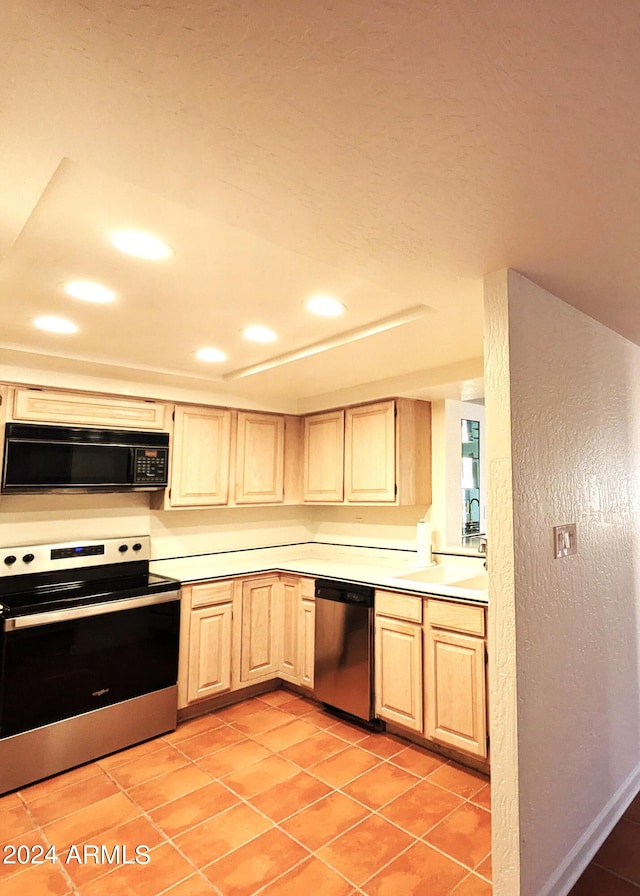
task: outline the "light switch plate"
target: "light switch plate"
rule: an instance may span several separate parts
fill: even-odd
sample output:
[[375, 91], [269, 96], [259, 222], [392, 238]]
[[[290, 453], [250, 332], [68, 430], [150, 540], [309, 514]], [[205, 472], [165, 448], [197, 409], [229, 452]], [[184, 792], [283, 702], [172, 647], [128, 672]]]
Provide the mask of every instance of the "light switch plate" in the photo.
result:
[[557, 560], [568, 556], [577, 554], [577, 528], [575, 523], [553, 527], [554, 545], [554, 555]]

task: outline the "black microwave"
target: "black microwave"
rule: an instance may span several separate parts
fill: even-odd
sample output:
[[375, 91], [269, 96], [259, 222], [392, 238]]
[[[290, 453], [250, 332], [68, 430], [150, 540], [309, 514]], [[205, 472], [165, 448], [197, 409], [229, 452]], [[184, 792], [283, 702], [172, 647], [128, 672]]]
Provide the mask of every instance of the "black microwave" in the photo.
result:
[[169, 457], [169, 433], [160, 433], [45, 425], [10, 423], [5, 426], [4, 456], [1, 492], [6, 493], [32, 493], [39, 492], [88, 491], [112, 492], [163, 489], [167, 484]]

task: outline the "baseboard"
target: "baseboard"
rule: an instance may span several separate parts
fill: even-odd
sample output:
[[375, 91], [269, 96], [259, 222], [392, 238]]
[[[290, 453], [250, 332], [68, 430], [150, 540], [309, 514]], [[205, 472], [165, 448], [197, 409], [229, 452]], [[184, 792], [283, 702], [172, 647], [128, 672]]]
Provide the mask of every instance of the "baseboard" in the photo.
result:
[[640, 763], [623, 783], [593, 821], [579, 840], [539, 891], [537, 896], [567, 896], [598, 850], [640, 789]]

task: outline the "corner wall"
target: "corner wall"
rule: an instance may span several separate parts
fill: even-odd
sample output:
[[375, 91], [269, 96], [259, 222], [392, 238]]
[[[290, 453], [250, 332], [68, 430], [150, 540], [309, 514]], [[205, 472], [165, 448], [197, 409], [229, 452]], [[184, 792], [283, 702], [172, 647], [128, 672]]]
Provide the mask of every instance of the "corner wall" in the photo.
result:
[[[640, 785], [640, 384], [640, 349], [511, 270], [491, 276], [486, 283], [487, 420], [490, 458], [491, 502], [489, 535], [491, 630], [496, 667], [492, 672], [492, 743], [495, 792], [495, 896], [565, 896]], [[554, 560], [552, 526], [571, 522], [578, 525], [578, 555]], [[511, 416], [510, 446], [505, 440], [504, 426]], [[513, 548], [505, 539], [513, 515]], [[506, 363], [495, 365], [496, 348]], [[504, 325], [501, 348], [495, 338]], [[516, 756], [507, 756], [516, 740]]]

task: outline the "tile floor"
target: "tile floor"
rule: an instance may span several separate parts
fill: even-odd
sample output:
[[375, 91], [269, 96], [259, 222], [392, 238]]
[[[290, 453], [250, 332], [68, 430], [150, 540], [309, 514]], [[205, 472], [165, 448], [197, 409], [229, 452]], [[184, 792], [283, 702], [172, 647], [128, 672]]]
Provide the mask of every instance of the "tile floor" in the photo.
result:
[[[349, 896], [356, 893], [371, 896], [491, 896], [490, 788], [486, 777], [387, 734], [372, 734], [330, 716], [306, 700], [281, 689], [185, 723], [174, 732], [0, 798], [0, 890], [4, 896], [213, 896], [277, 896]], [[56, 860], [34, 863], [54, 846]], [[102, 863], [95, 862], [93, 849], [103, 849]]]
[[570, 896], [640, 896], [640, 793], [639, 793], [600, 849], [578, 882], [572, 890]]

